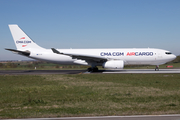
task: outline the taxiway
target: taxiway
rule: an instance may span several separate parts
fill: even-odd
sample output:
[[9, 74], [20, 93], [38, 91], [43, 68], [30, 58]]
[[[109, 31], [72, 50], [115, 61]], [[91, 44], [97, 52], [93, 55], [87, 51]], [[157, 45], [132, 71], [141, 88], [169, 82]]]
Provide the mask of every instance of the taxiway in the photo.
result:
[[54, 118], [36, 118], [20, 119], [7, 119], [10, 120], [35, 120], [33, 119], [40, 120], [180, 120], [180, 115], [178, 114], [174, 115], [143, 115], [127, 116], [107, 116], [91, 117], [70, 117]]
[[161, 69], [158, 71], [153, 70], [155, 69], [124, 69], [122, 70], [99, 70], [98, 72], [94, 72], [92, 73], [88, 72], [85, 70], [0, 70], [0, 75], [30, 75], [47, 74], [103, 74], [101, 73], [108, 74], [132, 74], [132, 73], [136, 74], [140, 74], [144, 73], [149, 74], [154, 73], [152, 74], [157, 73], [180, 73], [180, 69]]

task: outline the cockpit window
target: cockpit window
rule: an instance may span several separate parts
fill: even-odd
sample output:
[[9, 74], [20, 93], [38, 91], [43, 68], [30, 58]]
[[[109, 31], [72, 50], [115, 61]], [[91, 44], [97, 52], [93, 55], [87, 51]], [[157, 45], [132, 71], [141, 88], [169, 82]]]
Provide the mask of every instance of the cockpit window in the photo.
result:
[[173, 53], [169, 52], [165, 52], [165, 54], [166, 54], [168, 55]]

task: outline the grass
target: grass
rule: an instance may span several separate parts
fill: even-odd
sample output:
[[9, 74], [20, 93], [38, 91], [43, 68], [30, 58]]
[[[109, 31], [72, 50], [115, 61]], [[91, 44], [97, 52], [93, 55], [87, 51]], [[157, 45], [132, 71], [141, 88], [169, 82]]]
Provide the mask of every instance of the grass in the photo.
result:
[[0, 118], [24, 118], [47, 117], [77, 116], [89, 116], [112, 115], [131, 115], [156, 114], [154, 115], [163, 114], [180, 114], [180, 74], [82, 74], [80, 75], [35, 75], [31, 76], [25, 75], [12, 76], [8, 75], [0, 76]]
[[88, 67], [87, 66], [75, 65], [63, 65], [49, 64], [40, 64], [39, 66], [33, 65], [29, 67], [26, 66], [28, 65], [20, 65], [16, 67], [12, 68], [14, 67], [0, 67], [0, 70], [35, 70], [35, 66], [36, 68], [36, 70], [62, 70], [60, 69], [65, 70], [74, 70], [72, 69], [78, 70], [87, 69]]

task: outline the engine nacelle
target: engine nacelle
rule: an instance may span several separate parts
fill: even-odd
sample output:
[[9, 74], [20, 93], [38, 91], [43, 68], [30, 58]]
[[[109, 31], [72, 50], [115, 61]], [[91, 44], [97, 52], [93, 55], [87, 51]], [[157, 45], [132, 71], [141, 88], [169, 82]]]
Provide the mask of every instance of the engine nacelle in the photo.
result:
[[113, 60], [105, 62], [104, 62], [102, 66], [104, 67], [102, 68], [109, 69], [123, 69], [124, 67], [124, 61], [122, 60]]

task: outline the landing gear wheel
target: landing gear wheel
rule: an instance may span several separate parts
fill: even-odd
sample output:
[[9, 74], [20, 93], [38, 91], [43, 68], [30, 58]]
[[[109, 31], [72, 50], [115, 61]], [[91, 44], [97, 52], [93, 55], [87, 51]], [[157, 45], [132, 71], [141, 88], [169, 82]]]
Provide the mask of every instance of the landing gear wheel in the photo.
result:
[[156, 66], [155, 71], [159, 71], [159, 66]]
[[96, 67], [93, 68], [91, 67], [86, 70], [89, 72], [97, 72], [98, 70], [98, 68]]
[[94, 67], [92, 71], [94, 72], [97, 72], [98, 70], [98, 68], [96, 67], [95, 68]]
[[92, 72], [92, 68], [91, 67], [87, 69], [88, 72]]

